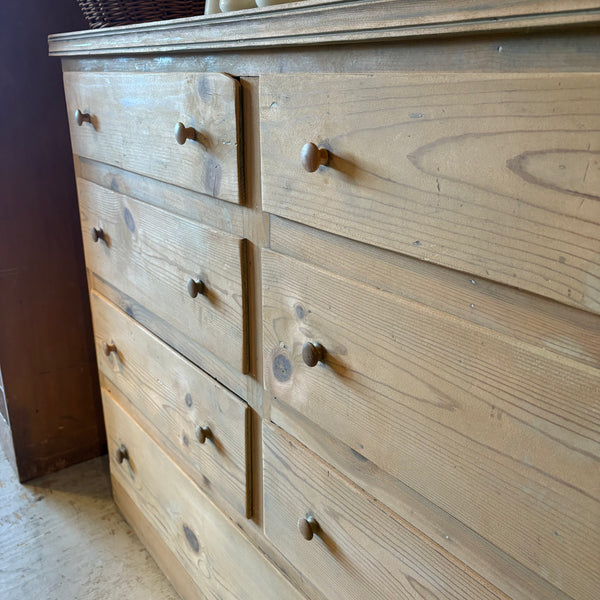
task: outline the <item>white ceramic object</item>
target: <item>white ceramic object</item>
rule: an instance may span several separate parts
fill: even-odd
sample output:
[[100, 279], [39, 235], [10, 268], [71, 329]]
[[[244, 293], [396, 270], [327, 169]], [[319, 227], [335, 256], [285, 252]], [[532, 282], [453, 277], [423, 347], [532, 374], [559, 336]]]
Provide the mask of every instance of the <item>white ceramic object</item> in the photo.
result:
[[205, 13], [203, 14], [212, 14], [219, 13], [221, 12], [219, 4], [219, 0], [206, 0], [205, 5]]
[[219, 0], [219, 6], [222, 12], [225, 12], [241, 10], [256, 7], [255, 0]]

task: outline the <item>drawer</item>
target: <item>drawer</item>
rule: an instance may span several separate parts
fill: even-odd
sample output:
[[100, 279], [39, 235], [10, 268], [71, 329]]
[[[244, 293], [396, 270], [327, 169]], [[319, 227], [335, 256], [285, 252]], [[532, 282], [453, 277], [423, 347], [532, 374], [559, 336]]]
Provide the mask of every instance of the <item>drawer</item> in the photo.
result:
[[[264, 379], [272, 395], [413, 489], [573, 597], [592, 597], [591, 590], [600, 585], [594, 558], [600, 547], [600, 480], [590, 475], [600, 468], [600, 372], [421, 305], [266, 250], [262, 254]], [[275, 411], [271, 418], [302, 439], [301, 427]]]
[[246, 336], [245, 332], [247, 308], [245, 276], [245, 241], [238, 238], [127, 197], [79, 178], [78, 185], [82, 229], [87, 267], [97, 275], [140, 303], [143, 307], [200, 344], [223, 361], [242, 372], [247, 370]]
[[[487, 75], [483, 74], [384, 74], [373, 75], [331, 74], [272, 74], [260, 78], [262, 189], [263, 206], [266, 211], [347, 237], [515, 286], [594, 312], [600, 312], [600, 215], [598, 192], [600, 185], [600, 76], [596, 74]], [[328, 164], [320, 166], [316, 148], [328, 150]], [[305, 143], [314, 145], [306, 157], [306, 171], [301, 156]]]
[[[64, 80], [73, 151], [77, 155], [103, 162], [231, 202], [240, 203], [242, 195], [240, 179], [240, 83], [228, 75], [213, 73], [144, 73], [64, 72]], [[177, 141], [176, 128], [180, 122], [187, 133]], [[186, 139], [188, 134], [196, 137]]]
[[250, 517], [250, 431], [250, 415], [247, 405], [143, 328], [136, 322], [96, 293], [92, 293], [91, 299], [98, 364], [105, 389], [114, 395], [118, 395], [129, 410], [166, 452], [170, 455], [204, 492], [220, 505], [226, 503], [245, 515]]
[[265, 532], [267, 536], [299, 571], [317, 587], [328, 600], [396, 600], [400, 598], [464, 599], [474, 600], [495, 599], [499, 597], [481, 582], [480, 578], [412, 527], [384, 508], [294, 439], [269, 424], [263, 427]]
[[[299, 600], [303, 598], [262, 553], [229, 518], [221, 513], [135, 422], [107, 391], [102, 391], [106, 423], [111, 475], [115, 489], [119, 490], [118, 501], [125, 506], [124, 514], [139, 513], [143, 518], [129, 521], [149, 523], [154, 539], [160, 539], [180, 566], [195, 583], [198, 590], [197, 594], [185, 596], [185, 600], [193, 598], [225, 598], [235, 600], [254, 600], [258, 598], [269, 600]], [[139, 534], [144, 540], [151, 536], [143, 531]], [[164, 556], [156, 556], [157, 562], [161, 563]], [[173, 573], [177, 572], [177, 565], [172, 565]]]

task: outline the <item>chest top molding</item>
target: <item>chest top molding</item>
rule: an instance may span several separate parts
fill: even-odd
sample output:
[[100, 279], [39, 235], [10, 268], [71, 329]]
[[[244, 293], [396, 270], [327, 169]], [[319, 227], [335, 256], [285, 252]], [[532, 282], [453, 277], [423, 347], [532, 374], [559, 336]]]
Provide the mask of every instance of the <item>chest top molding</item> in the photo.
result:
[[600, 21], [600, 2], [596, 0], [523, 0], [507, 3], [501, 0], [455, 0], [451, 2], [438, 0], [307, 0], [299, 3], [182, 19], [86, 31], [57, 34], [49, 36], [49, 53], [53, 56], [74, 56], [155, 53], [278, 47], [376, 41], [389, 41], [412, 38], [543, 29], [549, 28], [597, 25]]

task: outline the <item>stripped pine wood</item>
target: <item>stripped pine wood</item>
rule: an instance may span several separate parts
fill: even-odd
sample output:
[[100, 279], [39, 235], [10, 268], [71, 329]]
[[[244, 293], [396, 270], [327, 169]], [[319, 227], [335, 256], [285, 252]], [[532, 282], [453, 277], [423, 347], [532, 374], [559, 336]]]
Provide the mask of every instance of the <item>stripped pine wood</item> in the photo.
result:
[[600, 320], [597, 315], [582, 311], [468, 274], [454, 271], [410, 257], [363, 244], [273, 216], [271, 220], [270, 248], [279, 252], [406, 298], [485, 327], [518, 340], [578, 361], [600, 369]]
[[[595, 559], [600, 548], [600, 480], [590, 476], [600, 465], [600, 374], [597, 370], [512, 340], [402, 298], [354, 282], [269, 251], [263, 251], [263, 320], [265, 383], [277, 397], [395, 477], [408, 485], [574, 598], [591, 598], [600, 581]], [[323, 344], [325, 360], [313, 369], [304, 365], [300, 349], [306, 341]]]
[[161, 536], [153, 527], [150, 521], [141, 511], [116, 478], [111, 477], [111, 484], [114, 500], [124, 518], [134, 531], [163, 573], [178, 591], [178, 597], [187, 600], [206, 600], [201, 587], [181, 566], [180, 562]]
[[[129, 504], [128, 512], [137, 510], [156, 532], [205, 597], [251, 600], [257, 598], [268, 600], [301, 600], [303, 597], [228, 518], [207, 499], [194, 484], [158, 447], [117, 403], [103, 389], [103, 403], [105, 412], [112, 476], [138, 509]], [[119, 465], [115, 460], [115, 451], [122, 443], [126, 446], [129, 458]]]
[[[306, 576], [314, 582], [329, 600], [396, 600], [400, 598], [424, 598], [474, 600], [508, 599], [417, 531], [406, 522], [386, 510], [345, 478], [330, 470], [326, 464], [289, 436], [267, 424], [263, 428], [264, 449], [265, 533], [293, 563], [301, 567]], [[319, 531], [309, 542], [303, 539], [297, 528], [297, 521], [310, 515], [318, 521]]]
[[[99, 370], [105, 377], [102, 385], [114, 396], [114, 386], [124, 395], [124, 403], [137, 420], [158, 442], [207, 495], [220, 504], [230, 505], [243, 515], [249, 516], [251, 487], [249, 478], [250, 444], [249, 435], [250, 416], [248, 406], [185, 359], [144, 329], [132, 319], [94, 292], [91, 298]], [[202, 442], [197, 439], [196, 427], [210, 427], [210, 438]], [[116, 349], [106, 356], [102, 348], [104, 344], [114, 345]]]
[[386, 506], [419, 531], [512, 599], [527, 600], [571, 600], [571, 598], [528, 569], [453, 517], [377, 466], [362, 455], [334, 438], [308, 419], [274, 397], [272, 401], [272, 420], [362, 489], [368, 491], [369, 495]]
[[[238, 238], [173, 215], [78, 178], [81, 221], [87, 267], [92, 271], [138, 301], [178, 330], [201, 342], [211, 352], [242, 372], [247, 370], [246, 334], [245, 330], [247, 305], [244, 279], [245, 261], [244, 241]], [[186, 287], [190, 279], [202, 281], [207, 289], [196, 297], [191, 298]], [[94, 228], [101, 228], [104, 238], [95, 242], [89, 232]], [[165, 239], [171, 240], [168, 245], [163, 244]]]
[[248, 402], [248, 377], [219, 359], [202, 345], [202, 340], [193, 339], [188, 335], [175, 329], [168, 321], [159, 317], [133, 298], [97, 276], [88, 270], [88, 277], [92, 288], [142, 325], [163, 341], [185, 356], [192, 362], [207, 372], [239, 397]]
[[211, 15], [170, 22], [129, 26], [116, 31], [74, 32], [50, 36], [50, 54], [56, 56], [120, 53], [126, 54], [168, 51], [174, 47], [179, 52], [250, 48], [299, 46], [338, 43], [342, 41], [363, 42], [374, 39], [386, 41], [477, 32], [481, 33], [526, 29], [530, 32], [542, 27], [598, 23], [598, 3], [592, 0], [514, 0], [509, 3], [490, 3], [483, 0], [454, 0], [450, 3], [396, 0], [315, 0], [295, 6], [272, 6], [258, 10]]
[[[82, 206], [89, 283], [96, 314], [98, 351], [105, 339], [116, 348], [98, 356], [106, 406], [115, 498], [180, 592], [187, 598], [418, 600], [596, 600], [600, 586], [600, 419], [600, 198], [597, 193], [600, 120], [600, 3], [596, 0], [456, 0], [307, 0], [287, 5], [50, 37], [51, 54], [62, 57]], [[246, 482], [241, 480], [242, 445], [204, 465], [189, 434], [204, 405], [232, 441], [241, 416], [225, 400], [244, 399], [245, 433]], [[208, 257], [217, 303], [187, 307], [204, 274], [195, 266]], [[216, 131], [225, 142], [206, 150], [192, 138]], [[180, 404], [190, 388], [194, 407]]]
[[230, 203], [225, 203], [220, 200], [204, 194], [200, 194], [155, 179], [151, 179], [129, 171], [80, 157], [75, 157], [77, 176], [81, 178], [127, 196], [187, 218], [198, 221], [207, 226], [241, 237], [246, 237], [243, 227], [246, 207]]
[[121, 55], [117, 62], [110, 55], [66, 56], [62, 61], [63, 71], [82, 71], [163, 72], [169, 70], [181, 72], [202, 71], [243, 74], [248, 77], [271, 73], [291, 72], [302, 73], [378, 73], [469, 72], [496, 73], [597, 72], [600, 49], [598, 37], [592, 28], [580, 28], [575, 36], [568, 30], [558, 28], [535, 33], [531, 31], [509, 31], [457, 38], [432, 35], [412, 43], [379, 44], [375, 41], [361, 44], [339, 42], [334, 45], [313, 45], [301, 48], [281, 47], [275, 52], [269, 48], [255, 49], [251, 52], [212, 52], [208, 51], [186, 54], [170, 53], [168, 63], [164, 59], [164, 54]]
[[[64, 73], [64, 83], [73, 149], [76, 154], [101, 161], [235, 203], [241, 203], [239, 124], [239, 84], [234, 78], [218, 73], [172, 73], [168, 74], [124, 73]], [[197, 138], [178, 143], [174, 132], [178, 123], [195, 129]], [[75, 117], [77, 109], [88, 116], [89, 122], [78, 123]]]
[[[600, 312], [600, 204], [597, 190], [600, 183], [600, 75], [559, 74], [532, 75], [430, 74], [408, 75], [390, 73], [370, 75], [332, 74], [323, 75], [301, 74], [266, 75], [261, 78], [261, 136], [263, 203], [266, 211], [321, 229], [531, 291], [589, 311]], [[313, 174], [303, 171], [299, 151], [307, 141], [329, 149], [330, 162]]]

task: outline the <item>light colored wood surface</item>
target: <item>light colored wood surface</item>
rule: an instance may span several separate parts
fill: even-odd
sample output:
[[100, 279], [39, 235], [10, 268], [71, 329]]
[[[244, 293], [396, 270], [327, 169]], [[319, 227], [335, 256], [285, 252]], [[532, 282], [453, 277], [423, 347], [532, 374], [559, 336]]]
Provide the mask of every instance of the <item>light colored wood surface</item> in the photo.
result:
[[[206, 349], [242, 372], [247, 371], [246, 332], [246, 303], [244, 282], [245, 260], [244, 241], [224, 233], [176, 216], [78, 178], [78, 184], [83, 240], [87, 266], [96, 274], [115, 285], [181, 332], [201, 342]], [[206, 293], [195, 298], [189, 296], [186, 288], [189, 278], [201, 278], [207, 287]], [[103, 241], [93, 242], [90, 233], [91, 227], [102, 227], [109, 243]]]
[[[600, 465], [600, 424], [597, 418], [600, 395], [599, 371], [529, 346], [404, 299], [334, 275], [289, 258], [265, 251], [263, 255], [263, 317], [265, 383], [274, 395], [445, 510], [569, 594], [586, 598], [598, 584], [595, 558], [600, 550], [600, 480], [590, 476]], [[325, 361], [312, 369], [306, 366], [301, 359], [301, 347], [307, 340], [322, 343], [327, 353]]]
[[[125, 491], [206, 596], [253, 600], [257, 598], [268, 600], [300, 600], [302, 597], [260, 551], [254, 547], [241, 531], [208, 500], [193, 483], [159, 448], [109, 395], [103, 390], [103, 401], [105, 413], [112, 475]], [[131, 459], [118, 466], [113, 457], [114, 449], [125, 443]]]
[[91, 282], [91, 287], [162, 340], [201, 368], [241, 398], [248, 401], [249, 397], [248, 390], [248, 377], [219, 359], [202, 345], [202, 340], [197, 340], [176, 329], [167, 321], [159, 317], [137, 301], [132, 297], [124, 293], [107, 282], [88, 271], [88, 276]]
[[95, 458], [22, 485], [0, 448], [0, 589], [3, 600], [29, 600], [35, 598], [50, 600], [178, 600], [179, 597], [118, 511], [112, 499], [107, 456]]
[[[241, 202], [239, 124], [239, 83], [227, 75], [216, 73], [168, 73], [163, 74], [131, 73], [64, 73], [64, 81], [72, 144], [75, 154], [107, 163], [235, 203]], [[176, 142], [175, 128], [180, 122], [197, 130], [198, 141], [188, 140], [183, 146]], [[78, 126], [75, 120], [75, 110], [80, 110], [90, 115], [91, 122]]]
[[[600, 176], [600, 77], [593, 75], [488, 76], [460, 75], [267, 75], [261, 79], [261, 137], [263, 204], [266, 211], [328, 231], [532, 291], [587, 310], [600, 312], [600, 215], [597, 193]], [[300, 148], [309, 141], [328, 148], [333, 158], [316, 173], [305, 173], [300, 161]]]
[[[509, 3], [382, 0], [313, 0], [282, 7], [52, 37], [50, 42], [68, 74], [149, 78], [219, 72], [238, 77], [239, 166], [244, 172], [243, 203], [225, 202], [154, 170], [104, 163], [105, 157], [74, 157], [79, 178], [165, 217], [216, 229], [242, 242], [242, 282], [245, 373], [205, 345], [205, 338], [173, 323], [175, 310], [160, 312], [125, 279], [89, 271], [92, 288], [249, 403], [254, 512], [250, 520], [213, 494], [214, 510], [312, 600], [355, 595], [380, 598], [385, 578], [397, 575], [399, 545], [376, 554], [398, 530], [381, 523], [396, 523], [434, 552], [419, 574], [421, 580], [449, 583], [436, 597], [469, 597], [462, 585], [466, 576], [496, 597], [524, 600], [595, 600], [600, 539], [597, 484], [600, 333], [594, 287], [598, 279], [598, 225], [595, 153], [584, 173], [580, 154], [598, 152], [598, 76], [600, 51], [600, 3], [586, 0], [521, 0]], [[355, 132], [362, 127], [367, 152], [350, 150], [313, 174], [332, 185], [282, 185], [263, 205], [261, 167], [272, 177], [295, 177], [303, 143], [338, 144], [341, 138], [301, 139], [293, 168], [280, 141], [267, 145], [259, 137], [264, 111], [272, 111], [268, 126], [287, 128], [286, 140], [299, 128], [337, 121]], [[161, 514], [179, 514], [170, 477], [161, 476], [159, 496], [136, 492], [129, 479], [115, 479], [115, 491], [181, 591], [193, 599], [200, 593], [163, 540], [180, 552], [175, 537], [189, 545], [180, 529], [165, 537]], [[295, 505], [314, 494], [317, 499], [334, 499], [326, 515], [344, 541], [321, 559], [299, 535]], [[282, 467], [263, 491], [263, 427], [271, 419], [296, 438], [265, 449], [265, 463]], [[302, 86], [295, 115], [279, 121], [286, 98], [283, 84], [291, 78]], [[303, 364], [300, 351], [306, 341], [323, 342], [329, 353], [312, 369]], [[141, 428], [147, 424], [106, 372], [100, 379]], [[339, 515], [353, 514], [356, 497], [364, 515], [386, 515], [353, 530]], [[291, 372], [290, 381], [262, 384], [276, 353], [281, 361], [279, 375]], [[270, 80], [279, 105], [267, 104], [258, 93], [273, 72], [283, 74]], [[382, 563], [369, 562], [366, 580], [343, 569], [382, 555]], [[343, 85], [349, 72], [368, 79], [369, 92]], [[405, 96], [374, 103], [371, 98], [400, 84]], [[277, 544], [286, 549], [283, 555], [263, 533], [263, 507]], [[151, 267], [161, 252], [142, 250], [139, 263]], [[432, 588], [409, 588], [407, 598], [428, 598]], [[262, 292], [270, 319], [262, 343]], [[289, 210], [284, 217], [268, 214], [270, 201]], [[384, 572], [383, 585], [374, 592], [367, 580]], [[237, 565], [222, 581], [245, 574], [249, 566]], [[358, 162], [339, 165], [351, 155], [368, 162], [366, 175]], [[395, 212], [401, 200], [420, 220]], [[189, 501], [204, 523], [213, 514]], [[152, 141], [130, 160], [144, 162]], [[272, 521], [270, 498], [283, 505]], [[150, 375], [140, 369], [140, 388], [148, 387]], [[186, 562], [194, 576], [205, 562]], [[294, 258], [273, 259], [268, 247]], [[452, 137], [453, 152], [446, 152], [442, 137]], [[393, 171], [381, 184], [380, 164]], [[566, 117], [574, 133], [558, 132]], [[368, 132], [372, 111], [380, 128]], [[305, 493], [289, 492], [298, 478]], [[523, 160], [511, 163], [502, 146]], [[435, 560], [449, 566], [440, 578]], [[543, 137], [544, 159], [534, 155]], [[559, 81], [566, 88], [552, 91], [547, 86]], [[445, 577], [453, 568], [462, 572], [459, 578]], [[409, 148], [398, 160], [397, 143]], [[360, 541], [341, 555], [349, 539]], [[361, 200], [363, 212], [347, 210]], [[418, 231], [430, 237], [401, 238]], [[443, 175], [428, 175], [432, 163]], [[345, 187], [335, 194], [336, 176]], [[306, 74], [318, 73], [313, 87]], [[151, 436], [164, 446], [160, 431]], [[382, 203], [393, 210], [376, 213]]]
[[306, 446], [335, 469], [390, 509], [439, 546], [443, 548], [511, 598], [522, 600], [571, 600], [568, 596], [525, 567], [456, 519], [379, 467], [362, 455], [338, 440], [275, 397], [272, 401], [272, 420]]
[[[179, 333], [166, 323], [117, 290], [96, 277], [91, 276], [92, 289], [110, 298], [111, 302], [120, 307], [140, 323], [146, 323], [160, 332], [171, 346], [176, 346], [183, 349], [186, 356], [193, 357], [195, 361], [200, 362], [208, 373], [219, 381], [225, 381], [229, 389], [239, 389], [241, 394], [247, 394], [248, 402], [257, 401], [251, 390], [253, 386], [248, 381], [249, 377], [216, 360], [214, 356], [204, 350], [200, 344]], [[262, 454], [261, 417], [261, 406], [256, 406], [251, 412], [252, 475], [253, 511], [250, 519], [241, 514], [229, 511], [227, 505], [220, 504], [216, 505], [219, 511], [227, 512], [237, 528], [244, 532], [260, 552], [274, 562], [297, 585], [304, 580], [303, 575], [285, 560], [264, 536], [262, 522], [262, 502], [261, 497], [262, 467], [261, 458]], [[163, 546], [160, 542], [160, 536], [146, 523], [140, 537], [158, 559], [159, 563], [184, 598], [196, 598], [181, 581], [186, 579], [180, 566], [177, 566], [175, 575], [164, 567], [164, 557], [156, 555], [152, 549], [154, 545]], [[310, 587], [310, 591], [306, 592], [312, 600], [324, 600], [314, 588]], [[116, 400], [124, 405], [127, 399], [114, 387]], [[132, 525], [137, 529], [135, 522], [140, 521], [141, 517], [137, 511]], [[129, 509], [134, 510], [135, 502], [128, 497]], [[134, 517], [126, 513], [128, 521]], [[266, 394], [261, 385], [260, 390], [262, 394]], [[101, 375], [101, 380], [107, 382], [106, 378]], [[126, 508], [120, 505], [124, 513]]]
[[156, 530], [148, 518], [143, 513], [116, 478], [111, 477], [111, 484], [114, 500], [124, 518], [137, 535], [158, 566], [179, 593], [180, 597], [186, 600], [205, 600], [202, 589], [187, 571], [181, 568], [181, 564], [177, 557], [171, 550], [163, 537]]
[[255, 49], [251, 52], [204, 52], [170, 55], [168, 63], [161, 54], [120, 56], [117, 62], [112, 56], [66, 57], [62, 60], [63, 71], [121, 71], [164, 72], [170, 70], [181, 72], [200, 71], [231, 73], [242, 73], [247, 77], [270, 73], [290, 72], [305, 73], [377, 73], [470, 72], [491, 73], [598, 72], [600, 62], [600, 36], [595, 28], [581, 28], [575, 36], [568, 30], [558, 28], [536, 33], [507, 31], [501, 34], [452, 37], [428, 38], [414, 42], [407, 41], [391, 44], [378, 44], [374, 42], [359, 44], [351, 43], [299, 48]]
[[[289, 436], [269, 425], [263, 428], [264, 450], [265, 533], [294, 564], [298, 565], [310, 580], [331, 600], [396, 600], [400, 598], [435, 598], [439, 600], [453, 598], [480, 600], [489, 599], [507, 599], [504, 595], [490, 586], [486, 586], [476, 575], [401, 519], [386, 510], [345, 478], [329, 469], [328, 465]], [[305, 540], [298, 529], [298, 520], [312, 515], [321, 529], [310, 541]]]
[[[144, 329], [136, 322], [97, 294], [93, 293], [91, 299], [99, 370], [104, 375], [103, 386], [114, 396], [116, 387], [122, 394], [125, 405], [138, 421], [158, 442], [207, 495], [221, 505], [228, 504], [244, 515], [250, 515], [250, 483], [248, 470], [250, 461], [249, 433], [250, 417], [247, 405], [185, 359]], [[209, 426], [212, 438], [200, 443], [196, 436], [196, 427]], [[107, 357], [101, 350], [105, 341], [115, 345], [116, 350]]]
[[192, 18], [170, 22], [129, 26], [110, 31], [76, 32], [49, 36], [50, 54], [54, 56], [119, 53], [184, 52], [205, 50], [295, 46], [376, 40], [387, 41], [466, 33], [479, 33], [526, 29], [533, 33], [537, 28], [561, 25], [594, 24], [600, 21], [600, 8], [596, 0], [520, 0], [507, 3], [491, 3], [480, 0], [454, 0], [450, 3], [440, 2], [393, 0], [311, 0], [288, 6], [279, 6]]
[[277, 217], [272, 215], [270, 231], [270, 248], [303, 261], [420, 303], [513, 338], [596, 368], [600, 368], [600, 320], [597, 315], [583, 311], [478, 277], [444, 268], [407, 256], [387, 251]]
[[129, 197], [139, 200], [170, 212], [202, 223], [210, 227], [241, 237], [251, 238], [244, 229], [244, 216], [249, 209], [245, 206], [224, 202], [216, 198], [133, 173], [114, 166], [75, 156], [76, 172], [78, 177]]
[[252, 385], [248, 389], [249, 400], [254, 410], [252, 414], [252, 487], [253, 519], [260, 529], [262, 538], [263, 519], [262, 476], [262, 418], [268, 418], [270, 410], [270, 396], [263, 387], [262, 340], [261, 264], [260, 264], [261, 248], [267, 245], [269, 237], [269, 216], [262, 211], [260, 181], [260, 147], [258, 97], [259, 80], [255, 78], [240, 78], [242, 89], [244, 156], [246, 211], [244, 211], [244, 230], [247, 238], [248, 280], [248, 337], [252, 342], [249, 348], [249, 361]]

